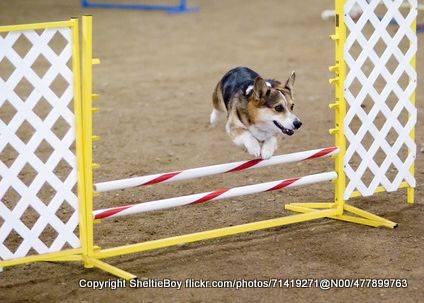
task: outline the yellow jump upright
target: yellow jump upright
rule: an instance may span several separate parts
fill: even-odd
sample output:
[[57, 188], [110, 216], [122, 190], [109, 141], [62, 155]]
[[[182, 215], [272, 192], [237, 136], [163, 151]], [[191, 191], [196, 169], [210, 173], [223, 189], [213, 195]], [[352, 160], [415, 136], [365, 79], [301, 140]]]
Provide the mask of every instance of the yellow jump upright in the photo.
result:
[[[397, 226], [396, 223], [355, 207], [346, 203], [346, 199], [363, 196], [363, 192], [358, 191], [353, 191], [347, 196], [345, 195], [346, 189], [346, 181], [345, 166], [349, 161], [346, 157], [346, 129], [350, 127], [345, 125], [347, 106], [348, 106], [345, 98], [345, 91], [350, 89], [350, 84], [346, 85], [346, 68], [345, 55], [350, 50], [346, 47], [347, 31], [347, 23], [352, 25], [349, 32], [352, 37], [358, 31], [363, 30], [351, 19], [355, 16], [350, 16], [350, 12], [356, 4], [352, 1], [336, 0], [335, 3], [335, 33], [329, 36], [335, 42], [335, 65], [329, 67], [330, 72], [334, 72], [335, 76], [328, 81], [335, 86], [335, 102], [329, 104], [329, 108], [335, 111], [335, 127], [329, 130], [330, 134], [335, 136], [335, 145], [339, 148], [339, 152], [335, 158], [335, 167], [338, 177], [335, 183], [335, 199], [334, 203], [292, 203], [284, 206], [288, 210], [305, 213], [330, 208], [335, 208], [339, 211], [336, 216], [330, 218], [346, 221], [377, 227], [382, 226], [392, 228]], [[390, 184], [390, 191], [396, 190], [402, 188], [407, 188], [407, 199], [408, 203], [413, 203], [413, 193], [415, 184], [413, 179], [414, 167], [413, 162], [410, 167], [406, 166], [402, 169], [409, 169], [412, 177], [410, 183], [406, 182], [399, 182], [399, 184]], [[375, 7], [368, 3], [367, 7], [361, 7], [363, 14], [358, 21], [364, 18], [364, 22], [367, 21], [364, 17], [370, 17], [374, 12]], [[372, 190], [371, 195], [380, 192], [386, 191], [385, 186], [375, 186]], [[415, 71], [415, 52], [411, 60], [411, 65]], [[414, 139], [414, 126], [411, 127], [410, 135], [412, 142]], [[407, 152], [415, 157], [415, 151], [412, 147]], [[411, 94], [411, 102], [414, 106], [415, 93]], [[353, 103], [360, 105], [362, 100], [353, 99]], [[416, 41], [411, 41], [410, 47], [416, 47]], [[410, 27], [415, 32], [415, 22]], [[353, 113], [355, 109], [351, 103], [350, 109]], [[346, 23], [345, 16], [350, 19], [351, 22]], [[353, 47], [352, 38], [348, 46]], [[355, 70], [350, 68], [351, 77]], [[396, 121], [396, 116], [388, 116]], [[354, 214], [355, 216], [348, 215], [346, 212]], [[411, 8], [411, 14], [415, 8]], [[362, 50], [362, 55], [366, 52]], [[392, 85], [391, 82], [386, 85]], [[410, 114], [410, 118], [414, 119]], [[388, 153], [387, 157], [391, 157]], [[363, 160], [367, 160], [365, 156]]]

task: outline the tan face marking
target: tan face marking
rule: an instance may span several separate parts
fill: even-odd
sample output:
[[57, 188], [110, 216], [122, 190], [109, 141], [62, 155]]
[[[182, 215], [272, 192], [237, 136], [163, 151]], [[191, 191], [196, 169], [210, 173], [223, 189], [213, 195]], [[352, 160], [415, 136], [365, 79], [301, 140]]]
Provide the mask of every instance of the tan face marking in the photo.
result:
[[284, 100], [282, 103], [283, 106], [285, 111], [290, 112], [292, 112], [294, 108], [294, 102], [292, 92], [284, 88], [282, 89], [278, 89], [278, 90], [282, 95], [284, 99]]
[[259, 118], [260, 112], [264, 113], [266, 111], [267, 115], [277, 115], [284, 116], [293, 111], [294, 105], [292, 95], [289, 90], [283, 88], [279, 89], [269, 88], [264, 96], [259, 100], [252, 95], [248, 103], [247, 107], [250, 119], [254, 123], [261, 122]]
[[292, 135], [295, 129], [299, 128], [301, 124], [300, 120], [292, 113], [294, 108], [293, 89], [287, 86], [287, 84], [283, 86], [280, 82], [274, 81], [273, 87], [265, 87], [263, 85], [255, 85], [256, 92], [260, 92], [259, 93], [251, 95], [248, 101], [247, 110], [250, 122], [260, 129], [264, 131], [268, 130], [276, 133], [281, 132], [288, 135]]

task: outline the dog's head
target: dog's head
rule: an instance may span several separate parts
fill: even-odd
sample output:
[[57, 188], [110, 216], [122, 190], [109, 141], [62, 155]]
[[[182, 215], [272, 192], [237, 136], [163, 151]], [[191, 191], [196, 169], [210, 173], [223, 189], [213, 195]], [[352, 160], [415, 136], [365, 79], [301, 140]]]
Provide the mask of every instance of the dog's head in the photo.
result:
[[251, 122], [261, 129], [265, 131], [276, 133], [282, 133], [290, 136], [294, 134], [294, 131], [300, 128], [302, 124], [298, 117], [293, 114], [294, 106], [294, 92], [295, 72], [293, 72], [285, 83], [285, 84], [275, 80], [265, 81], [262, 77], [257, 77], [254, 82], [252, 89], [252, 92], [248, 100], [248, 112]]

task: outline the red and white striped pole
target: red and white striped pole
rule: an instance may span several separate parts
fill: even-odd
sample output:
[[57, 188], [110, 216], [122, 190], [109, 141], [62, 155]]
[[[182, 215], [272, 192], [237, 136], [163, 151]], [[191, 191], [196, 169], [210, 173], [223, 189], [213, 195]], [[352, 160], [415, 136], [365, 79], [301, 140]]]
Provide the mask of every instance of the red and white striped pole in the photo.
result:
[[280, 164], [289, 163], [318, 158], [326, 157], [337, 154], [339, 151], [337, 147], [329, 147], [325, 148], [274, 156], [267, 160], [257, 159], [203, 167], [196, 168], [173, 172], [156, 174], [104, 182], [96, 183], [94, 186], [96, 192], [103, 192], [128, 188], [155, 184], [160, 183], [165, 183], [196, 178], [223, 173], [234, 172], [250, 169], [270, 166]]
[[336, 172], [327, 172], [307, 176], [263, 183], [245, 186], [224, 189], [203, 193], [165, 199], [124, 206], [98, 210], [93, 212], [95, 219], [102, 219], [122, 216], [159, 210], [192, 204], [196, 204], [246, 195], [276, 190], [321, 182], [333, 180], [337, 178]]

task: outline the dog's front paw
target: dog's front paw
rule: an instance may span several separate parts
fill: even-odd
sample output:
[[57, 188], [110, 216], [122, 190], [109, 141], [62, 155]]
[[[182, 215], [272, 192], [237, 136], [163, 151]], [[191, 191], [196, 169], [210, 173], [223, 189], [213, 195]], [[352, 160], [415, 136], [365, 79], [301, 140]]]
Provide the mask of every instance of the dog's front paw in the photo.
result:
[[263, 146], [261, 150], [261, 158], [263, 159], [267, 159], [271, 158], [274, 152], [274, 149], [273, 149], [268, 146]]
[[261, 147], [258, 141], [254, 139], [252, 139], [245, 142], [245, 146], [247, 150], [248, 153], [256, 157], [259, 157], [261, 154]]
[[272, 138], [270, 139], [264, 143], [261, 149], [261, 155], [262, 159], [267, 159], [271, 158], [277, 148], [277, 140], [274, 138]]

